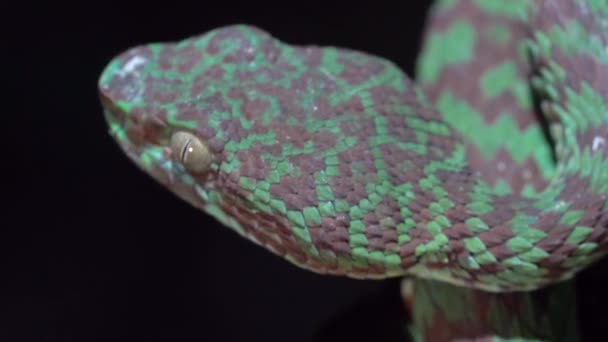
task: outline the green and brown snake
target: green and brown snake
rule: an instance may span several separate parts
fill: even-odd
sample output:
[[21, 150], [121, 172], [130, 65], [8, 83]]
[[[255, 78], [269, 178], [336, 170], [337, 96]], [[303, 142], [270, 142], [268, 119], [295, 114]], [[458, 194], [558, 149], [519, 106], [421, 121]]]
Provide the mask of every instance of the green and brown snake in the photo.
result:
[[576, 325], [568, 313], [573, 301], [572, 278], [607, 252], [608, 240], [608, 3], [598, 0], [445, 0], [436, 2], [430, 13], [414, 79], [410, 79], [392, 62], [370, 54], [339, 47], [291, 46], [259, 28], [247, 25], [231, 25], [175, 42], [152, 43], [131, 48], [113, 59], [100, 76], [99, 90], [111, 134], [133, 162], [173, 193], [236, 232], [298, 266], [318, 273], [369, 279], [404, 277], [403, 296], [413, 315], [412, 335], [424, 341], [562, 341], [576, 340]]

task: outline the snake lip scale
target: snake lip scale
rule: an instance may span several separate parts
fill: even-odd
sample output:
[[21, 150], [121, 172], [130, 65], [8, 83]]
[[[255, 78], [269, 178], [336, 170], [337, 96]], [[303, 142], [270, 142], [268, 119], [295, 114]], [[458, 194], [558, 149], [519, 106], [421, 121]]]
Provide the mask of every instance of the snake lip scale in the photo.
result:
[[[394, 63], [370, 54], [338, 47], [292, 46], [251, 25], [230, 25], [176, 42], [154, 43], [133, 47], [113, 59], [103, 72], [99, 82], [100, 97], [111, 134], [132, 161], [171, 192], [247, 238], [295, 264], [315, 272], [361, 278], [385, 278], [411, 275], [493, 292], [532, 290], [568, 279], [606, 253], [608, 220], [608, 119], [607, 115], [608, 71], [607, 35], [604, 16], [608, 8], [591, 1], [530, 1], [523, 24], [528, 34], [520, 43], [528, 49], [527, 67], [536, 73], [518, 87], [498, 86], [496, 75], [521, 75], [514, 58], [484, 73], [481, 99], [464, 101], [456, 89], [441, 86], [454, 77], [458, 62], [441, 60], [452, 57], [437, 53], [424, 55], [420, 79], [412, 82]], [[532, 89], [542, 97], [542, 113], [549, 118], [552, 136], [556, 141], [557, 165], [538, 163], [535, 174], [519, 169], [518, 162], [492, 164], [501, 152], [511, 158], [543, 159], [537, 152], [547, 150], [546, 142], [535, 140], [539, 147], [528, 156], [516, 148], [518, 137], [512, 135], [501, 142], [491, 135], [495, 127], [474, 118], [503, 93], [515, 94], [509, 104], [527, 105], [526, 91]], [[539, 171], [553, 174], [544, 189], [530, 193], [497, 190], [501, 175], [492, 175], [486, 165], [499, 165], [499, 170], [514, 168], [516, 182], [542, 181]], [[512, 121], [533, 122], [530, 108], [521, 110], [511, 118], [500, 117], [495, 123], [516, 131], [522, 128]], [[451, 115], [459, 111], [472, 113], [469, 122], [481, 128], [469, 137]], [[464, 21], [454, 21], [453, 27], [474, 42], [481, 41]], [[442, 48], [440, 34], [428, 39], [428, 50]], [[455, 6], [475, 3], [494, 16], [498, 7], [464, 1]], [[466, 65], [465, 40], [454, 54]], [[508, 41], [510, 33], [496, 30], [492, 39]], [[522, 133], [522, 139], [536, 139], [534, 133]], [[484, 153], [492, 162], [477, 162]], [[593, 38], [583, 42], [581, 34]]]

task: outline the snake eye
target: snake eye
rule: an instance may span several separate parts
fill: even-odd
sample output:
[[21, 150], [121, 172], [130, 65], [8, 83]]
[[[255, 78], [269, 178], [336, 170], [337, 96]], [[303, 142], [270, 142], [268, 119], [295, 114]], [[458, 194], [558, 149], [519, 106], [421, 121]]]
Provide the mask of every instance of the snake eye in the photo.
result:
[[179, 131], [172, 134], [170, 141], [170, 147], [172, 151], [172, 155], [176, 157], [184, 166], [188, 171], [198, 173], [207, 171], [211, 165], [212, 161], [212, 156], [207, 146], [196, 136], [187, 132]]

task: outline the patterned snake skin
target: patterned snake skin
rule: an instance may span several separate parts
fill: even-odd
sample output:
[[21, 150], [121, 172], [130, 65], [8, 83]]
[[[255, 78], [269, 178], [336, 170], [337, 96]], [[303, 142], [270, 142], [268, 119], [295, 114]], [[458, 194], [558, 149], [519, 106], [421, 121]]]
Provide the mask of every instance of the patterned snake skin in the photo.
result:
[[110, 62], [100, 78], [99, 88], [107, 122], [121, 149], [140, 167], [176, 195], [256, 243], [299, 266], [320, 273], [372, 279], [411, 276], [496, 293], [536, 289], [569, 279], [606, 253], [608, 241], [608, 4], [600, 0], [490, 1], [437, 1], [431, 11], [414, 82], [391, 62], [369, 54], [338, 47], [290, 46], [256, 27], [235, 24], [177, 42], [148, 44], [129, 49]]

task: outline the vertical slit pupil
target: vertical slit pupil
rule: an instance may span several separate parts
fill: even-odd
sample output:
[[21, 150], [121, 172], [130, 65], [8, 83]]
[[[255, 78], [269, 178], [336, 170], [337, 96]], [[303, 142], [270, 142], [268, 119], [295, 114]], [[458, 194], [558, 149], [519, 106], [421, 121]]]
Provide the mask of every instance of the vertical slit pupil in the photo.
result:
[[189, 138], [184, 145], [180, 155], [180, 159], [184, 162], [186, 161], [186, 156], [190, 147], [192, 143], [192, 139]]

